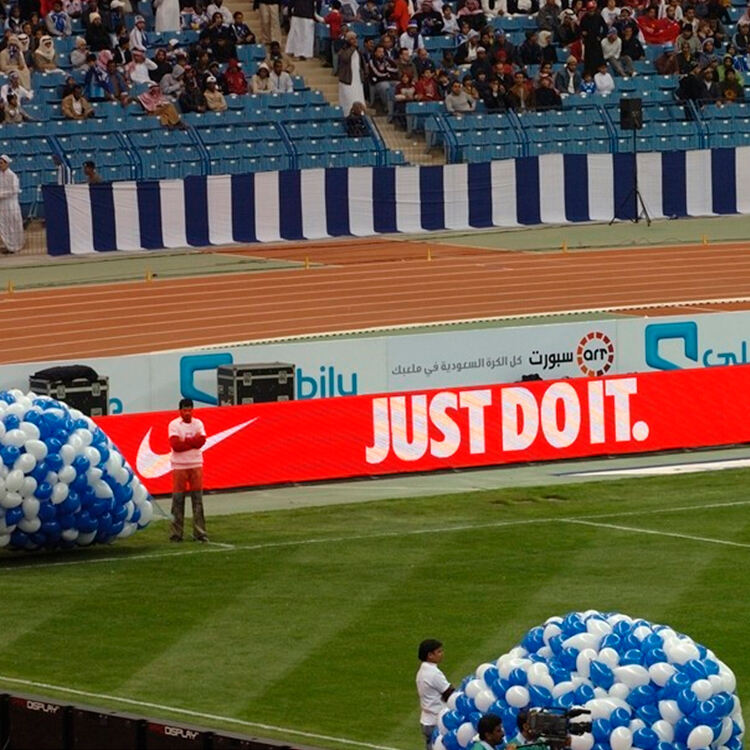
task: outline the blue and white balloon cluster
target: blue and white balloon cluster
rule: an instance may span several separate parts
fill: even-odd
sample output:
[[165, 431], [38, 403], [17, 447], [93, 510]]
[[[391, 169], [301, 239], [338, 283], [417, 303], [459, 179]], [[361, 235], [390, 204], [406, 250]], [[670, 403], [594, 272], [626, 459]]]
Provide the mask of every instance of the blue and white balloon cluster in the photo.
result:
[[82, 546], [125, 538], [147, 525], [152, 518], [153, 508], [147, 491], [109, 438], [89, 417], [59, 401], [18, 390], [0, 391], [0, 548], [27, 549]]
[[568, 709], [579, 706], [591, 711], [592, 731], [571, 737], [571, 750], [741, 750], [744, 726], [734, 673], [713, 652], [669, 627], [615, 613], [601, 613], [592, 610], [548, 618], [544, 624], [530, 629], [519, 645], [493, 663], [481, 664], [451, 697], [439, 718], [435, 750], [460, 750], [472, 742], [480, 716], [488, 712], [500, 715], [507, 738], [517, 736], [516, 720], [520, 710], [534, 708]]

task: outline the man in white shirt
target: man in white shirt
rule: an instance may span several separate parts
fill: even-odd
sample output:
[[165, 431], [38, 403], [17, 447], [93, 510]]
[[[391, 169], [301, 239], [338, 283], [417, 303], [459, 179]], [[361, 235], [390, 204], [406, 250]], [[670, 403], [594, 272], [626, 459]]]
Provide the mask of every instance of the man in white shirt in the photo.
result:
[[20, 187], [19, 179], [9, 166], [11, 162], [10, 157], [4, 154], [0, 156], [0, 241], [3, 246], [1, 253], [6, 254], [14, 254], [20, 251], [24, 244], [24, 235], [23, 222], [19, 203]]
[[193, 400], [188, 398], [182, 398], [179, 403], [179, 417], [171, 421], [168, 427], [169, 442], [172, 449], [171, 462], [173, 471], [172, 520], [170, 527], [170, 542], [182, 542], [184, 519], [185, 491], [189, 488], [191, 493], [193, 520], [193, 539], [200, 542], [208, 542], [205, 526], [202, 485], [203, 479], [203, 458], [201, 450], [206, 440], [206, 433], [202, 421], [193, 417]]
[[209, 19], [212, 18], [215, 13], [220, 13], [222, 16], [222, 21], [223, 25], [229, 27], [233, 22], [233, 16], [230, 10], [223, 5], [223, 0], [214, 0], [207, 8], [207, 14]]
[[419, 697], [421, 710], [420, 719], [420, 728], [425, 741], [426, 750], [432, 750], [432, 736], [437, 724], [438, 716], [454, 689], [438, 666], [442, 662], [444, 655], [443, 643], [435, 639], [426, 639], [419, 644], [418, 655], [419, 659], [422, 663], [416, 675], [416, 684]]
[[628, 55], [622, 56], [622, 41], [618, 35], [617, 29], [613, 27], [609, 29], [607, 37], [601, 40], [601, 44], [604, 60], [609, 63], [614, 72], [619, 76], [628, 77], [634, 74], [634, 69], [632, 61]]
[[272, 70], [269, 77], [272, 87], [272, 93], [293, 93], [293, 82], [291, 76], [283, 68], [283, 61], [277, 58], [273, 62]]
[[598, 69], [598, 71], [594, 76], [594, 80], [596, 87], [596, 93], [600, 95], [609, 95], [615, 91], [615, 85], [613, 77], [608, 71], [606, 62], [602, 62]]

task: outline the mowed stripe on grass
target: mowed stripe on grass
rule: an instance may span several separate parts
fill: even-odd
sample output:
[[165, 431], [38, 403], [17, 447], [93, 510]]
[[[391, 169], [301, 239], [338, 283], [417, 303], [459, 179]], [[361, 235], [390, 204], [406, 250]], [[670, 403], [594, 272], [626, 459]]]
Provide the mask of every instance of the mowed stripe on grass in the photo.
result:
[[[750, 658], [743, 643], [747, 548], [554, 521], [607, 516], [611, 524], [750, 544], [746, 506], [734, 504], [748, 473], [729, 471], [700, 477], [664, 477], [405, 500], [211, 519], [212, 538], [237, 548], [213, 553], [142, 559], [136, 564], [110, 563], [14, 571], [12, 561], [0, 568], [10, 606], [3, 622], [4, 655], [1, 674], [214, 715], [407, 750], [418, 741], [414, 675], [418, 641], [436, 635], [447, 643], [446, 672], [456, 682], [480, 663], [509, 650], [532, 625], [572, 609], [615, 609], [673, 625], [709, 646], [736, 671], [741, 686], [750, 675]], [[133, 539], [127, 547], [146, 554], [163, 550], [164, 526], [156, 526]], [[304, 544], [304, 540], [335, 537], [331, 543]], [[323, 739], [311, 744], [341, 747]]]

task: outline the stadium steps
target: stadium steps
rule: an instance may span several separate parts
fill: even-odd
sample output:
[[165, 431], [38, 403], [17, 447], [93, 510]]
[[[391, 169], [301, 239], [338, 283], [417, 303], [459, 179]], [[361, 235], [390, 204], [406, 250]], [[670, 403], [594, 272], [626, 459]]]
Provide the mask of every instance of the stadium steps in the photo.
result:
[[[383, 116], [373, 118], [387, 147], [393, 151], [401, 151], [409, 163], [416, 164], [437, 165], [446, 163], [444, 154], [441, 149], [434, 149], [427, 153], [424, 138], [415, 139], [414, 135], [409, 135], [398, 129]], [[333, 75], [330, 67], [324, 67], [321, 59], [315, 58], [310, 60], [300, 61], [295, 59], [295, 73], [303, 76], [307, 85], [311, 88], [321, 91], [328, 102], [334, 105], [338, 105], [338, 79]], [[368, 110], [368, 114], [372, 114], [372, 110]]]

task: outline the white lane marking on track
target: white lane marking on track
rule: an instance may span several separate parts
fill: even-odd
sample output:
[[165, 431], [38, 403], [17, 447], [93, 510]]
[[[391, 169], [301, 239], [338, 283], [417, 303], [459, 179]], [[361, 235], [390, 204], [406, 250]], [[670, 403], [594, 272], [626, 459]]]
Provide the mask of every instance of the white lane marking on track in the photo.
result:
[[672, 475], [742, 468], [750, 467], [750, 459], [730, 459], [732, 460], [709, 461], [678, 464], [665, 464], [661, 465], [615, 469], [600, 469], [560, 474], [559, 476], [586, 477], [623, 476], [651, 476]]
[[280, 732], [286, 734], [291, 734], [312, 739], [320, 739], [342, 744], [374, 750], [400, 750], [392, 747], [368, 743], [349, 739], [308, 732], [256, 722], [253, 722], [186, 709], [134, 699], [98, 693], [24, 679], [8, 677], [0, 675], [0, 682], [7, 682], [32, 687], [53, 690], [71, 695], [106, 700], [128, 705], [165, 711], [190, 717], [194, 719], [203, 719]]
[[[589, 519], [652, 515], [666, 513], [742, 506], [750, 504], [750, 500], [719, 503], [598, 514], [584, 515], [576, 518], [550, 517], [545, 518], [502, 521], [480, 524], [466, 524], [415, 530], [332, 537], [313, 538], [243, 545], [222, 545], [215, 543], [177, 552], [163, 552], [117, 556], [46, 562], [27, 558], [18, 564], [10, 557], [6, 558], [9, 564], [5, 565], [0, 564], [0, 570], [5, 574], [16, 571], [35, 570], [51, 567], [59, 567], [112, 562], [130, 562], [186, 556], [204, 553], [222, 553], [242, 551], [256, 551], [319, 544], [392, 538], [404, 538], [412, 536], [458, 532], [527, 525], [578, 521], [582, 522]], [[85, 550], [70, 553], [75, 556], [86, 554]]]
[[591, 521], [576, 519], [561, 519], [562, 522], [566, 523], [620, 531], [634, 533], [667, 537], [713, 544], [745, 548], [750, 548], [750, 544], [730, 541], [674, 532], [668, 532], [637, 527], [633, 527], [607, 523], [599, 523]]

